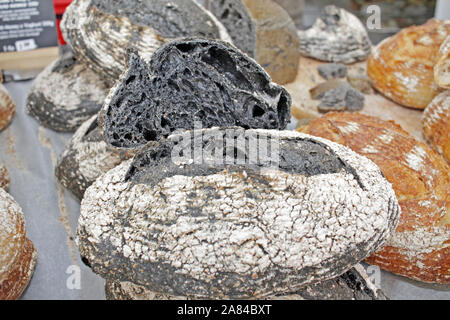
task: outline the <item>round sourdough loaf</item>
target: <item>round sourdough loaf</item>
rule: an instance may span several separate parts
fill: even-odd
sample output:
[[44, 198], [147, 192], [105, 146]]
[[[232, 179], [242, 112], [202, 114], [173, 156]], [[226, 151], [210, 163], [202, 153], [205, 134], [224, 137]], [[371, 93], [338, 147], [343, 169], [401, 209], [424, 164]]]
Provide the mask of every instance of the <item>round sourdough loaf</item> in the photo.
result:
[[31, 241], [26, 237], [25, 224], [22, 211], [20, 207], [8, 193], [0, 187], [0, 300], [11, 300], [18, 299], [26, 288], [33, 274], [37, 258], [37, 253]]
[[428, 143], [436, 150], [450, 163], [450, 89], [436, 96], [424, 111], [423, 116], [423, 133]]
[[337, 277], [379, 248], [396, 227], [400, 210], [394, 192], [374, 163], [344, 147], [324, 139], [289, 131], [265, 130], [247, 130], [236, 127], [196, 130], [172, 135], [168, 138], [141, 150], [133, 159], [125, 161], [96, 180], [86, 191], [82, 201], [78, 229], [78, 245], [83, 261], [106, 280], [135, 283], [158, 293], [196, 298], [262, 298], [273, 295], [283, 295], [297, 290], [307, 284]]
[[34, 81], [27, 99], [27, 112], [33, 117], [42, 125], [56, 131], [67, 132], [75, 131], [82, 123], [99, 112], [109, 88], [100, 76], [90, 69], [84, 64], [74, 58], [71, 52], [70, 52], [55, 61], [40, 73]]
[[381, 42], [372, 52], [367, 64], [367, 74], [375, 88], [384, 95], [396, 102], [405, 106], [420, 109], [424, 109], [440, 91], [434, 80], [434, 69], [438, 52], [443, 42], [450, 33], [450, 21], [443, 21], [432, 19], [425, 24], [418, 26], [413, 26], [403, 29], [395, 35], [388, 38]]
[[0, 131], [1, 131], [7, 127], [12, 120], [12, 119], [14, 115], [16, 106], [15, 105], [6, 89], [3, 84], [0, 83]]
[[[284, 295], [267, 297], [268, 300], [388, 300], [383, 292], [374, 285], [365, 271], [361, 264], [356, 265], [356, 266], [337, 278], [332, 279], [305, 286], [297, 291]], [[165, 294], [159, 294], [146, 289], [145, 287], [128, 282], [120, 282], [106, 281], [105, 288], [106, 298], [109, 300], [185, 300], [187, 297], [172, 296]]]
[[416, 140], [406, 132], [398, 125], [391, 121], [384, 121], [374, 117], [351, 113], [330, 113], [314, 121], [307, 126], [299, 130], [303, 132], [328, 139], [349, 147], [354, 151], [369, 158], [378, 165], [386, 178], [392, 184], [402, 210], [399, 226], [383, 248], [382, 248], [365, 261], [377, 265], [387, 270], [419, 281], [441, 283], [450, 283], [450, 193], [449, 166], [441, 156], [424, 144]]

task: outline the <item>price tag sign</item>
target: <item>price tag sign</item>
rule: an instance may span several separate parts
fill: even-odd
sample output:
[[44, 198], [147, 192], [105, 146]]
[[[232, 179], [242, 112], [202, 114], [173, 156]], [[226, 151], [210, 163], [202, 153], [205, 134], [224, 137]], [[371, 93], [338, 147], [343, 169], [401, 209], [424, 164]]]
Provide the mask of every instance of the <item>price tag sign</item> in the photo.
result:
[[[0, 0], [0, 68], [5, 69], [15, 68], [20, 70], [35, 69], [42, 68], [58, 56], [58, 44], [56, 26], [56, 19], [52, 0]], [[35, 61], [25, 61], [23, 60], [19, 62], [17, 59], [27, 58]], [[18, 54], [20, 53], [30, 53], [28, 54]], [[12, 54], [14, 54], [15, 59], [14, 60]]]

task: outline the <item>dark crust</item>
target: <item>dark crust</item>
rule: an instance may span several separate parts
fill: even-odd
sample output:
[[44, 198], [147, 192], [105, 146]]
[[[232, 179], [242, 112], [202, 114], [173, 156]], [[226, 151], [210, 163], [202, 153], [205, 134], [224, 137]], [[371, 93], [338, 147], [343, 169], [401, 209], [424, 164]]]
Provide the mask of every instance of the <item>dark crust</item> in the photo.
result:
[[241, 0], [223, 0], [221, 1], [211, 1], [209, 10], [213, 13], [220, 22], [224, 25], [233, 41], [233, 44], [251, 57], [256, 57], [256, 29], [252, 19], [247, 9]]
[[190, 37], [211, 38], [219, 38], [219, 30], [212, 19], [191, 0], [144, 0], [140, 1], [118, 0], [91, 0], [92, 4], [100, 11], [107, 14], [111, 14], [115, 16], [122, 16], [126, 17], [134, 24], [153, 28], [162, 36], [166, 38]]
[[[115, 246], [108, 241], [95, 244], [91, 243], [87, 245], [91, 248], [84, 253], [95, 251], [105, 254], [89, 257], [84, 255], [84, 260], [88, 262], [93, 271], [106, 279], [120, 282], [129, 281], [141, 285], [154, 292], [190, 298], [246, 299], [251, 298], [264, 298], [274, 295], [282, 295], [299, 290], [310, 280], [311, 275], [320, 274], [317, 278], [316, 283], [323, 275], [323, 270], [329, 270], [326, 275], [326, 279], [332, 279], [346, 272], [354, 265], [365, 258], [367, 252], [372, 250], [367, 248], [367, 243], [362, 243], [342, 254], [336, 256], [323, 262], [320, 266], [312, 267], [306, 267], [299, 271], [274, 266], [270, 271], [251, 275], [246, 275], [228, 272], [216, 273], [214, 281], [205, 281], [192, 278], [187, 275], [177, 273], [175, 268], [169, 264], [162, 262], [147, 262], [143, 264], [133, 264], [121, 254], [117, 252]], [[221, 286], [216, 284], [220, 280]]]
[[[85, 176], [80, 169], [80, 163], [78, 163], [77, 156], [80, 151], [72, 139], [59, 159], [55, 168], [55, 175], [60, 183], [69, 190], [80, 200], [83, 198], [84, 193], [89, 186], [95, 181]], [[94, 145], [100, 143], [103, 139], [98, 126], [96, 116], [95, 119], [90, 119], [91, 124], [88, 126], [84, 132], [76, 132], [83, 135], [82, 142], [88, 142]], [[123, 160], [128, 159], [131, 155], [126, 152], [109, 148], [109, 153], [118, 155]]]
[[[388, 300], [387, 296], [379, 288], [375, 291], [368, 286], [366, 279], [357, 269], [353, 268], [340, 276], [333, 279], [328, 280], [305, 286], [294, 292], [283, 295], [278, 295], [274, 297], [268, 297], [268, 299], [283, 299], [283, 296], [294, 295], [298, 298], [309, 300]], [[124, 289], [119, 282], [116, 282], [107, 280], [105, 284], [105, 292], [107, 300], [133, 300], [133, 294]], [[139, 289], [145, 291], [145, 288], [138, 286], [135, 287]]]
[[[132, 185], [143, 184], [153, 186], [157, 184], [163, 179], [177, 175], [192, 176], [205, 176], [217, 173], [225, 169], [238, 172], [244, 170], [248, 172], [257, 171], [270, 165], [268, 157], [256, 157], [250, 161], [250, 156], [259, 152], [250, 152], [250, 141], [256, 145], [262, 139], [271, 141], [277, 138], [266, 135], [259, 135], [253, 131], [246, 131], [236, 127], [234, 128], [209, 129], [201, 131], [189, 131], [149, 146], [136, 155], [126, 175], [126, 181], [132, 180]], [[343, 160], [328, 146], [316, 140], [310, 139], [285, 139], [273, 141], [278, 145], [279, 155], [277, 162], [277, 169], [286, 172], [308, 176], [337, 173], [344, 170], [355, 177], [361, 188], [365, 190], [355, 170]], [[203, 146], [203, 150], [214, 155], [216, 151], [231, 158], [230, 163], [213, 164], [213, 161], [187, 164], [179, 165], [172, 161], [172, 155], [180, 156], [179, 151], [188, 150], [192, 153], [188, 155], [183, 153], [183, 158], [195, 160], [194, 149], [196, 144]], [[231, 138], [234, 142], [232, 148], [226, 146], [225, 141]], [[246, 163], [238, 163], [237, 158], [243, 159]], [[272, 153], [268, 145], [267, 154]], [[188, 145], [184, 142], [188, 140]], [[232, 135], [227, 133], [231, 131]]]
[[[99, 92], [103, 92], [103, 97], [99, 100], [95, 99], [89, 89], [84, 92], [78, 92], [78, 98], [77, 105], [73, 105], [73, 101], [67, 100], [63, 104], [54, 102], [54, 95], [64, 96], [68, 92], [74, 90], [74, 84], [77, 78], [83, 78], [83, 72], [92, 72], [85, 67], [70, 54], [59, 59], [53, 66], [50, 74], [44, 77], [35, 80], [40, 81], [39, 85], [50, 89], [47, 94], [38, 90], [35, 82], [27, 98], [27, 113], [38, 121], [42, 125], [55, 131], [60, 132], [74, 132], [82, 123], [98, 113], [102, 106], [103, 100], [107, 94], [107, 85], [99, 80], [97, 86], [94, 90]], [[63, 91], [59, 88], [51, 91], [52, 81], [51, 77], [54, 73], [58, 73], [64, 77], [66, 85]], [[82, 66], [78, 72], [74, 72], [74, 68], [78, 66]], [[86, 83], [86, 89], [91, 84]]]
[[177, 129], [193, 129], [195, 121], [199, 121], [206, 128], [217, 126], [240, 126], [244, 128], [285, 129], [290, 119], [290, 109], [291, 99], [289, 94], [284, 88], [273, 83], [261, 66], [241, 52], [225, 42], [213, 40], [183, 39], [165, 44], [155, 52], [148, 67], [134, 52], [130, 57], [129, 67], [110, 102], [102, 111], [103, 125], [106, 141], [116, 147], [133, 148], [169, 135]]

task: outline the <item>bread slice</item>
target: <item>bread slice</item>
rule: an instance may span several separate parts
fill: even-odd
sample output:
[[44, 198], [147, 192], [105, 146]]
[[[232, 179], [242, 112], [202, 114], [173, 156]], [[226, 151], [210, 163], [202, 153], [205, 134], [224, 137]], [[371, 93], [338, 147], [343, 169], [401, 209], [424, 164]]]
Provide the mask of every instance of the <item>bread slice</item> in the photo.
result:
[[22, 210], [12, 197], [0, 187], [0, 300], [13, 300], [18, 299], [26, 288], [34, 272], [37, 259], [37, 252], [32, 243], [26, 236], [25, 224]]
[[224, 42], [217, 40], [183, 39], [167, 43], [155, 52], [148, 66], [136, 53], [131, 53], [128, 70], [122, 75], [121, 79], [111, 91], [100, 113], [99, 118], [106, 141], [115, 147], [126, 148], [135, 148], [168, 135], [177, 130], [194, 128], [196, 123], [205, 128], [216, 126], [239, 126], [246, 128], [284, 129], [290, 120], [290, 96], [284, 88], [273, 83], [263, 68], [236, 48]]

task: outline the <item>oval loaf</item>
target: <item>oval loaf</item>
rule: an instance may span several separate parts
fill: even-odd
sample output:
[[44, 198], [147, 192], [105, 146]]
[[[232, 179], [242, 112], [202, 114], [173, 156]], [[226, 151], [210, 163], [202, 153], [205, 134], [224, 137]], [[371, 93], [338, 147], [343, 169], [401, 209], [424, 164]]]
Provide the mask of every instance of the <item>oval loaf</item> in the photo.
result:
[[308, 284], [337, 277], [377, 250], [396, 227], [400, 211], [394, 192], [375, 164], [344, 147], [326, 140], [294, 132], [270, 130], [245, 130], [235, 127], [226, 129], [217, 128], [189, 131], [174, 135], [144, 149], [132, 160], [125, 161], [98, 179], [86, 191], [82, 202], [78, 230], [78, 247], [85, 263], [107, 280], [132, 282], [158, 293], [196, 298], [259, 298], [293, 292]]

